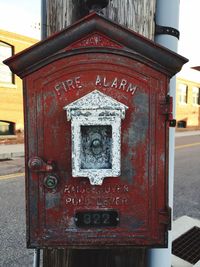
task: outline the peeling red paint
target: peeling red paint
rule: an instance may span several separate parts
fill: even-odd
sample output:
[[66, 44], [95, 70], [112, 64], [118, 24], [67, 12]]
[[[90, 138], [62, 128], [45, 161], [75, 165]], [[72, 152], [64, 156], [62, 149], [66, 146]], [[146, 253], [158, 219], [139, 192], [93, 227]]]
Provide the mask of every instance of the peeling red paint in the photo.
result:
[[[169, 214], [167, 194], [168, 188], [168, 114], [160, 113], [161, 105], [167, 96], [170, 77], [177, 72], [186, 60], [177, 55], [118, 25], [116, 31], [116, 24], [94, 14], [81, 22], [54, 36], [8, 61], [14, 71], [23, 77], [25, 86], [24, 91], [25, 122], [26, 130], [26, 186], [27, 208], [27, 239], [28, 247], [82, 247], [153, 246], [167, 246], [166, 234], [169, 222]], [[127, 106], [126, 115], [121, 125], [121, 173], [119, 177], [106, 177], [101, 185], [91, 185], [86, 177], [72, 177], [72, 147], [71, 124], [66, 118], [66, 113], [62, 108], [95, 90], [96, 90]], [[90, 227], [90, 220], [108, 220], [107, 216], [94, 212], [114, 211], [118, 214], [116, 226], [109, 226], [101, 225], [97, 227]], [[44, 161], [42, 169], [28, 168], [28, 161], [34, 157], [40, 157]], [[86, 212], [85, 220], [89, 227], [81, 227], [76, 224], [76, 212]], [[49, 168], [51, 161], [55, 162], [53, 168]], [[78, 30], [81, 25], [84, 33]], [[55, 186], [52, 184], [56, 178]]]

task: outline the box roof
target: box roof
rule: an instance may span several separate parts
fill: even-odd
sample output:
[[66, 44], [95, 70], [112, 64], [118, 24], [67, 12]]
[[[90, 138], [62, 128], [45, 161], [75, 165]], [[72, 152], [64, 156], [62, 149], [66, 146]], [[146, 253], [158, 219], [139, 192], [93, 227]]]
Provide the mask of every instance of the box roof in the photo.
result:
[[[85, 53], [104, 52], [116, 53], [130, 57], [135, 59], [161, 71], [166, 73], [171, 77], [181, 70], [183, 64], [184, 64], [189, 60], [155, 43], [141, 35], [114, 22], [96, 13], [93, 13], [88, 16], [78, 21], [74, 24], [25, 50], [4, 61], [5, 64], [8, 65], [13, 72], [22, 78], [27, 75], [52, 62], [55, 60], [72, 55]], [[106, 40], [107, 45], [103, 46], [99, 43], [92, 43], [88, 42], [86, 37], [90, 38], [95, 35], [99, 34]]]

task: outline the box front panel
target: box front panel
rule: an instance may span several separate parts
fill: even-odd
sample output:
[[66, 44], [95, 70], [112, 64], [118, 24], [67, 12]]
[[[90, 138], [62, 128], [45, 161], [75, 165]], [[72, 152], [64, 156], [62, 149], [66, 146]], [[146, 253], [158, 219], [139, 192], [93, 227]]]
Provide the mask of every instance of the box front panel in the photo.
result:
[[[134, 60], [109, 54], [96, 53], [69, 57], [54, 62], [29, 76], [26, 81], [27, 99], [26, 113], [27, 127], [27, 162], [37, 156], [45, 162], [40, 169], [29, 168], [27, 172], [28, 216], [28, 246], [33, 247], [42, 247], [49, 246], [56, 247], [71, 246], [88, 247], [134, 245], [139, 246], [163, 246], [166, 242], [165, 236], [166, 228], [162, 220], [162, 212], [165, 213], [167, 205], [167, 147], [166, 140], [167, 136], [166, 119], [160, 111], [160, 102], [164, 101], [167, 93], [167, 80], [165, 76]], [[96, 90], [128, 107], [125, 116], [121, 121], [120, 138], [120, 175], [115, 177], [105, 177], [101, 185], [92, 185], [87, 177], [72, 177], [72, 170], [72, 137], [73, 133], [70, 120], [68, 122], [64, 107], [90, 93]], [[81, 125], [79, 139], [73, 142], [80, 142], [80, 165], [82, 170], [105, 169], [112, 169], [113, 160], [111, 160], [113, 145], [115, 137], [111, 125], [103, 122], [99, 125], [91, 125], [88, 121], [88, 125]]]

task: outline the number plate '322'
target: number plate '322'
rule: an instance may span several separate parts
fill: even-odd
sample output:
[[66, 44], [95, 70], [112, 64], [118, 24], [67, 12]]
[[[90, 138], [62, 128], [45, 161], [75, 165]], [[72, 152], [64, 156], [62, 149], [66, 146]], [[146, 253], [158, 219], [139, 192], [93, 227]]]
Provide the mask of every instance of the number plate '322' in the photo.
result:
[[75, 216], [75, 224], [79, 227], [109, 227], [107, 226], [113, 227], [117, 226], [119, 222], [119, 218], [118, 213], [117, 211], [110, 210], [108, 211], [85, 211], [77, 212]]

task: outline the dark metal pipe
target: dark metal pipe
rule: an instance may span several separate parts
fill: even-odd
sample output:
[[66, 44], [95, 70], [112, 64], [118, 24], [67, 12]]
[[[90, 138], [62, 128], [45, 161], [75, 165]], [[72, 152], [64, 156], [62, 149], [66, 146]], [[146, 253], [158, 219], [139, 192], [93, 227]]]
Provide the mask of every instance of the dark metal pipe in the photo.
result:
[[40, 267], [40, 249], [34, 249], [34, 256], [33, 267]]
[[47, 16], [46, 1], [48, 0], [41, 0], [41, 38], [42, 40], [47, 38]]

